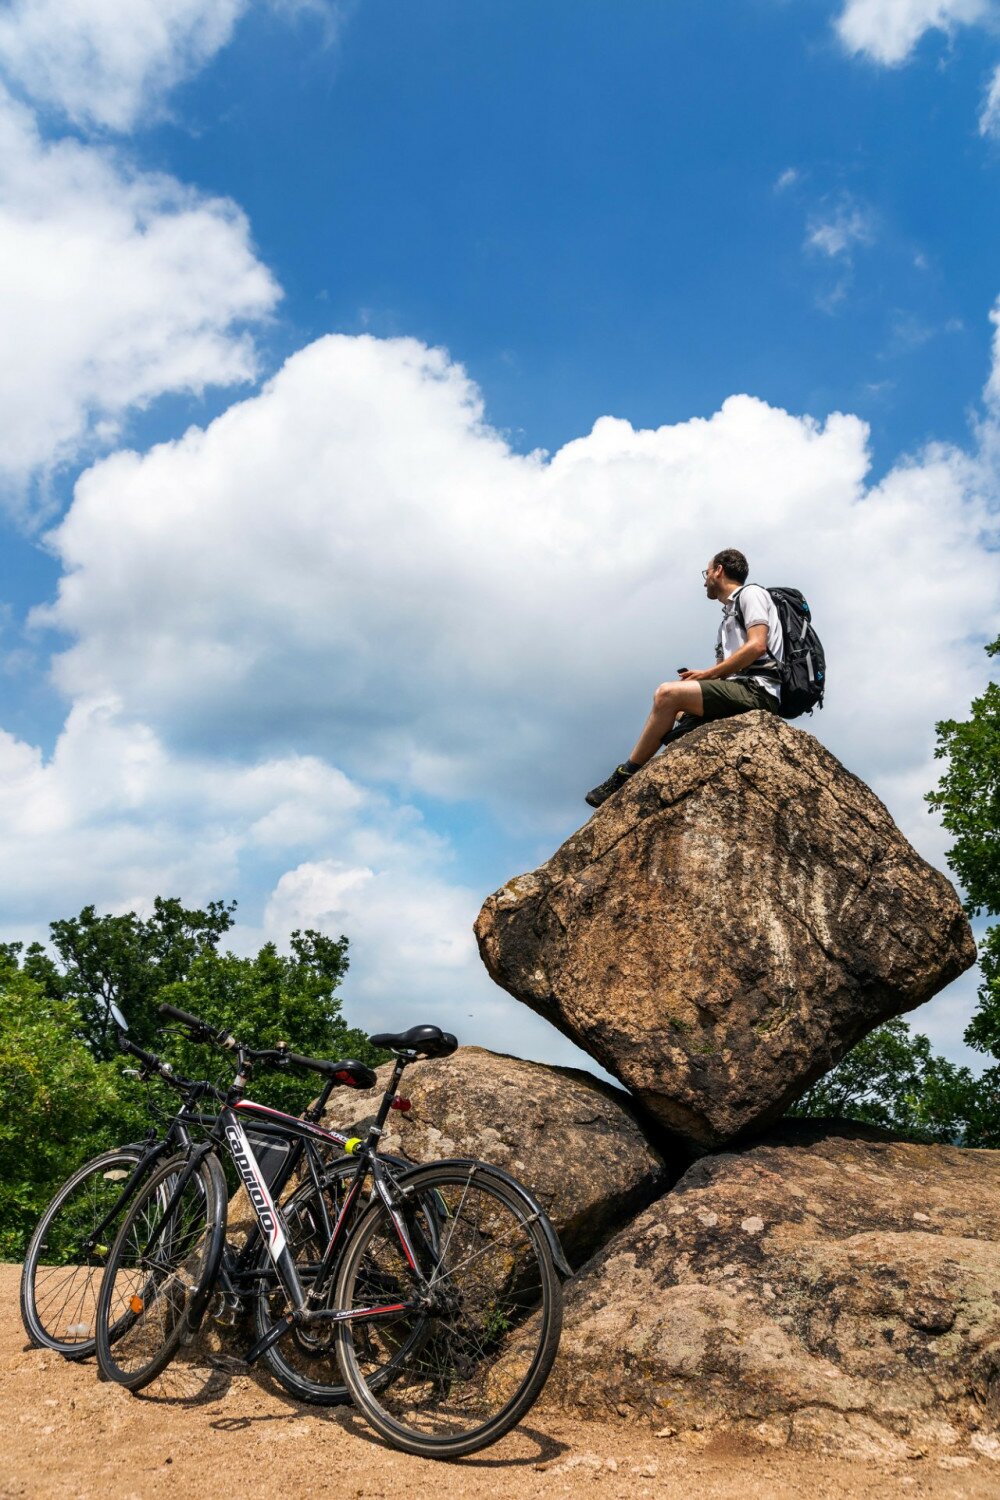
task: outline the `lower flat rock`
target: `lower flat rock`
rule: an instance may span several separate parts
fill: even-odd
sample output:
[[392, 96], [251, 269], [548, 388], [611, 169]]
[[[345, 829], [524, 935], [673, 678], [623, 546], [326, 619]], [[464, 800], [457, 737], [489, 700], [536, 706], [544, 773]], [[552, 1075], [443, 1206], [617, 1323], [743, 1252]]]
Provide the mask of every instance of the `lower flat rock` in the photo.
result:
[[801, 1122], [740, 1153], [706, 1157], [692, 1166], [675, 1187], [620, 1233], [569, 1283], [561, 1349], [543, 1400], [589, 1416], [628, 1415], [649, 1421], [668, 1434], [733, 1429], [772, 1444], [796, 1443], [855, 1456], [916, 1456], [925, 1445], [967, 1452], [990, 1441], [1000, 1419], [1000, 1152], [912, 1145], [860, 1128]]
[[763, 711], [695, 729], [643, 769], [542, 867], [512, 880], [486, 901], [475, 926], [483, 960], [495, 981], [562, 1030], [625, 1083], [655, 1120], [698, 1146], [712, 1147], [771, 1122], [872, 1027], [923, 1003], [975, 961], [975, 948], [967, 920], [948, 880], [916, 854], [874, 793], [810, 735]]
[[[581, 1071], [539, 1064], [473, 1047], [463, 1047], [447, 1059], [415, 1063], [406, 1070], [400, 1090], [411, 1103], [409, 1112], [391, 1111], [382, 1148], [418, 1164], [456, 1156], [475, 1156], [510, 1173], [533, 1192], [552, 1220], [572, 1264], [579, 1264], [626, 1221], [654, 1198], [676, 1176], [638, 1126], [627, 1094]], [[324, 1121], [334, 1128], [362, 1135], [381, 1093], [358, 1096], [345, 1089], [333, 1094]], [[378, 1069], [380, 1091], [387, 1086], [391, 1064]]]

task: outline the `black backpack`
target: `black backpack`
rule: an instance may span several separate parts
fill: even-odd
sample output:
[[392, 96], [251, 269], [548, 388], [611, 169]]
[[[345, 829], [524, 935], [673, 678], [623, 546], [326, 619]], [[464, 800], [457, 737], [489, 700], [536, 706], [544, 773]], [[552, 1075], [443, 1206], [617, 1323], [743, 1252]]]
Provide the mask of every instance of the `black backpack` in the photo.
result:
[[[792, 719], [823, 705], [825, 686], [825, 653], [812, 623], [809, 605], [799, 590], [787, 587], [773, 587], [766, 590], [776, 606], [783, 633], [783, 663], [760, 667], [755, 663], [750, 670], [755, 675], [768, 675], [781, 685], [780, 712], [783, 718]], [[737, 591], [733, 596], [736, 614], [745, 634], [746, 628]]]

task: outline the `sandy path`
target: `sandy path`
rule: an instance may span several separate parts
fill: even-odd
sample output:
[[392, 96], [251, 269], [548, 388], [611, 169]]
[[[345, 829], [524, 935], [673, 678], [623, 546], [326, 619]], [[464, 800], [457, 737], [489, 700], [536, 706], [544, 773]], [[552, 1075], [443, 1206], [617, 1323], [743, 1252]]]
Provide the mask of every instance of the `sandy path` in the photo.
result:
[[621, 1424], [583, 1424], [536, 1411], [518, 1431], [478, 1457], [450, 1465], [416, 1459], [385, 1448], [347, 1408], [327, 1412], [294, 1404], [262, 1376], [217, 1375], [206, 1391], [202, 1372], [175, 1364], [160, 1383], [140, 1398], [98, 1380], [94, 1363], [75, 1365], [27, 1346], [17, 1306], [19, 1268], [0, 1264], [0, 1495], [126, 1500], [249, 1497], [403, 1497], [407, 1500], [518, 1500], [592, 1493], [604, 1500], [773, 1500], [878, 1495], [878, 1500], [931, 1495], [995, 1500], [1000, 1490], [1000, 1465], [985, 1459], [927, 1459], [896, 1464], [848, 1463], [757, 1450], [720, 1441], [698, 1451]]

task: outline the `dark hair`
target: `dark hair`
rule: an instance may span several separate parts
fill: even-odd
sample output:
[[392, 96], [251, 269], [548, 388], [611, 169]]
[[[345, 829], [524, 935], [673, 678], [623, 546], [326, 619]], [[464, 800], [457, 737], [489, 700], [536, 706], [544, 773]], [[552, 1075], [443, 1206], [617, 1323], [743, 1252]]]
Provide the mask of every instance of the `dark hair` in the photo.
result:
[[745, 583], [749, 572], [749, 566], [746, 558], [742, 552], [733, 548], [728, 548], [716, 553], [712, 561], [712, 567], [721, 565], [727, 576], [740, 584]]

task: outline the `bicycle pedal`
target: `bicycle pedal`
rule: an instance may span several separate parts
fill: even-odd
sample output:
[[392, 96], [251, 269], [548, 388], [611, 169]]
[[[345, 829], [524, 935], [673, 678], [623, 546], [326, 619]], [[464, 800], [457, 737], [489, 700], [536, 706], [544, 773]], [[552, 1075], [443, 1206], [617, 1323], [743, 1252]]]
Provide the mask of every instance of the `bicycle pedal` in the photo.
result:
[[242, 1309], [240, 1301], [236, 1298], [220, 1293], [213, 1301], [211, 1313], [212, 1320], [215, 1325], [222, 1328], [232, 1328], [236, 1326]]

